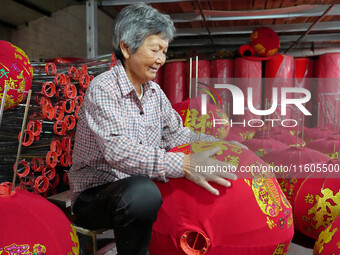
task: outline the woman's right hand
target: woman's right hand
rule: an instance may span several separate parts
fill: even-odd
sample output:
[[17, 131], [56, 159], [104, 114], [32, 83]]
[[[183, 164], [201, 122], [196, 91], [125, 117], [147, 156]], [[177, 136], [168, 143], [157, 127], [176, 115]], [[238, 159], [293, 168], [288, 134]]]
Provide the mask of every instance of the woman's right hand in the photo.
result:
[[210, 192], [215, 195], [219, 195], [219, 191], [211, 186], [209, 182], [214, 182], [226, 187], [227, 188], [231, 186], [231, 182], [225, 179], [236, 180], [237, 178], [236, 174], [232, 173], [236, 171], [236, 166], [214, 159], [210, 157], [217, 153], [220, 149], [220, 147], [216, 147], [211, 149], [197, 153], [194, 153], [189, 155], [185, 155], [184, 159], [183, 164], [184, 177], [204, 188]]

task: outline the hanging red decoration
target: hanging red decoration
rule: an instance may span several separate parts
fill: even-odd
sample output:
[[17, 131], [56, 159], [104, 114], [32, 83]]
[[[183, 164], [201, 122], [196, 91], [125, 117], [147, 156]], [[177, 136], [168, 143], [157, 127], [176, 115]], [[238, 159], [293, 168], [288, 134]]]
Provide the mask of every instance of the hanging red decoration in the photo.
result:
[[33, 74], [33, 69], [31, 66], [28, 58], [24, 51], [12, 44], [8, 42], [4, 41], [0, 41], [0, 100], [2, 99], [5, 85], [12, 89], [7, 92], [5, 104], [5, 110], [14, 107], [24, 100], [27, 94], [20, 91], [28, 91], [31, 86]]
[[269, 56], [276, 54], [279, 49], [280, 45], [280, 39], [278, 35], [275, 31], [268, 27], [261, 27], [256, 29], [252, 32], [252, 33], [250, 37], [250, 45], [254, 48], [256, 53], [260, 56], [264, 57]]
[[[150, 253], [154, 255], [172, 255], [176, 254], [187, 255], [199, 255], [203, 254], [216, 255], [226, 254], [230, 255], [241, 254], [285, 254], [293, 236], [293, 222], [291, 208], [276, 180], [273, 176], [265, 176], [260, 173], [249, 172], [244, 174], [245, 179], [240, 178], [232, 183], [232, 187], [227, 189], [221, 186], [212, 184], [221, 192], [219, 196], [214, 195], [192, 182], [184, 178], [172, 179], [167, 183], [156, 182], [162, 194], [163, 203], [154, 226], [150, 246]], [[194, 153], [218, 146], [222, 149], [215, 155], [216, 159], [235, 164], [239, 169], [243, 166], [259, 166], [265, 163], [260, 158], [250, 151], [222, 141], [220, 142], [197, 142], [176, 147], [170, 151], [175, 152]]]

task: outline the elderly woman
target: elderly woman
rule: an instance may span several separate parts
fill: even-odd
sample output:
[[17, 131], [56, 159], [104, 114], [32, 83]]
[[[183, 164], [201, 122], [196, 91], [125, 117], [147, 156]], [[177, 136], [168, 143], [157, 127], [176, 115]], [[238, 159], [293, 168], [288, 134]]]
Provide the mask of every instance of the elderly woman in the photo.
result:
[[231, 183], [224, 178], [236, 179], [235, 175], [228, 173], [209, 174], [205, 172], [195, 172], [195, 165], [229, 165], [210, 158], [218, 149], [211, 150], [186, 156], [182, 153], [167, 153], [170, 148], [196, 140], [217, 140], [204, 134], [198, 135], [183, 127], [180, 116], [173, 110], [170, 103], [158, 85], [152, 82], [158, 70], [165, 62], [169, 42], [173, 39], [175, 30], [173, 23], [168, 15], [161, 14], [155, 9], [145, 4], [140, 3], [128, 6], [119, 13], [115, 21], [113, 43], [115, 55], [119, 60], [114, 67], [93, 79], [88, 89], [80, 110], [73, 154], [73, 165], [69, 173], [70, 186], [73, 193], [72, 203], [73, 212], [77, 217], [76, 224], [91, 229], [114, 228], [118, 254], [123, 255], [146, 255], [152, 232], [152, 227], [162, 202], [159, 190], [151, 179], [166, 181], [170, 178], [185, 177], [218, 196], [218, 191], [207, 182], [212, 181], [228, 187]]

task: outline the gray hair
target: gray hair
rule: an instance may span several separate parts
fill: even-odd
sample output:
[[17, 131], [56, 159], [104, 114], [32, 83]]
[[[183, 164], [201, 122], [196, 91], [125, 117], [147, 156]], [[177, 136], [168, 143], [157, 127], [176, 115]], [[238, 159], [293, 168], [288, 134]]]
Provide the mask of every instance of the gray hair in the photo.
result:
[[124, 61], [124, 57], [120, 48], [120, 42], [123, 41], [130, 49], [133, 55], [143, 43], [146, 37], [150, 35], [155, 35], [162, 34], [164, 39], [171, 41], [175, 35], [175, 27], [169, 15], [163, 14], [154, 8], [144, 3], [135, 3], [122, 9], [120, 13], [117, 16], [114, 23], [113, 40], [113, 49], [117, 59]]

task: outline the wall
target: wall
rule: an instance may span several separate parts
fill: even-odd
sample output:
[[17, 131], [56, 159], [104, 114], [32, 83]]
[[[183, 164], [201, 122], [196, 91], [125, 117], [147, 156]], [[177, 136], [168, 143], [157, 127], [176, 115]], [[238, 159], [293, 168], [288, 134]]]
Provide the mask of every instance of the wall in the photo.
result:
[[[86, 9], [85, 5], [74, 5], [52, 14], [52, 17], [43, 17], [30, 22], [26, 25], [19, 26], [17, 30], [12, 30], [11, 37], [11, 42], [24, 50], [29, 57], [31, 61], [40, 61], [44, 59], [52, 59], [58, 57], [75, 57], [86, 58]], [[112, 52], [112, 48], [111, 43], [112, 39], [113, 20], [98, 9], [98, 55], [111, 54]]]
[[8, 28], [0, 25], [0, 40], [4, 40], [9, 41], [10, 39], [11, 31], [12, 30]]

